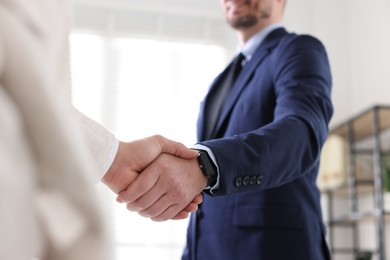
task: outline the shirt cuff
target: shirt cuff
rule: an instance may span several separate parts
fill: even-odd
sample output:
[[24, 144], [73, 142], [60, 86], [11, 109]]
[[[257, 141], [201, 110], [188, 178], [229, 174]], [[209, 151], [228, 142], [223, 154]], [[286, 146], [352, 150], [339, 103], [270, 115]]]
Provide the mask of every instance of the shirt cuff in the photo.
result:
[[101, 180], [107, 172], [111, 166], [113, 162], [118, 151], [119, 145], [119, 140], [115, 139], [113, 141], [111, 150], [109, 152], [107, 157], [105, 161], [102, 165], [100, 171], [101, 176], [98, 177], [100, 177], [99, 180]]

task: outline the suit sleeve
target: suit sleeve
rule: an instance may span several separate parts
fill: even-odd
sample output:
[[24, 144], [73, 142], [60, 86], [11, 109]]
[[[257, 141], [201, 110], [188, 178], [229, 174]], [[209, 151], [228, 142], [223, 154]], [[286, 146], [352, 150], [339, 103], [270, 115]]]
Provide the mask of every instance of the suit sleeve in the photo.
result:
[[[276, 101], [274, 110], [273, 121], [266, 125], [252, 131], [228, 137], [202, 142], [201, 144], [209, 147], [214, 153], [219, 169], [219, 183], [218, 188], [211, 189], [210, 193], [214, 195], [221, 195], [238, 192], [269, 189], [286, 184], [306, 175], [315, 183], [319, 162], [321, 148], [328, 134], [328, 124], [333, 112], [331, 101], [331, 74], [327, 56], [324, 46], [315, 38], [308, 36], [296, 36], [281, 43], [272, 60], [271, 65], [273, 77], [273, 85]], [[237, 178], [254, 177], [262, 184], [259, 185], [250, 185], [238, 187]]]

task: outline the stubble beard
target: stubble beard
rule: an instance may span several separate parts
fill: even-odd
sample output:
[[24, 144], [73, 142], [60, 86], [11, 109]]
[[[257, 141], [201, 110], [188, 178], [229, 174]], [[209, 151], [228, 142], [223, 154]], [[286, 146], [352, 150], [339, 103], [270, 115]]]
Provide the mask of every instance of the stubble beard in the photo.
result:
[[[262, 11], [259, 16], [257, 16], [253, 14], [249, 14], [238, 18], [234, 20], [228, 20], [228, 22], [232, 28], [239, 30], [239, 29], [244, 30], [249, 28], [255, 25], [261, 21], [259, 20], [266, 20], [270, 18], [271, 16], [271, 7], [266, 8], [268, 9]], [[257, 6], [254, 8], [258, 8]]]
[[229, 21], [230, 26], [235, 29], [245, 29], [249, 28], [253, 26], [258, 22], [258, 18], [256, 16], [252, 15], [246, 15], [248, 16], [239, 17], [239, 18], [235, 20]]

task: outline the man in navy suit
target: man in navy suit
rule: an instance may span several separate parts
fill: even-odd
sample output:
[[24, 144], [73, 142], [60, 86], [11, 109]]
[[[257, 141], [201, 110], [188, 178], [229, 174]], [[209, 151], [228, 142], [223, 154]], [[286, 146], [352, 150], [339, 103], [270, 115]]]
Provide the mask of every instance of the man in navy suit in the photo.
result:
[[[170, 181], [179, 183], [193, 193], [188, 201], [197, 193], [195, 187], [204, 189], [204, 200], [196, 214], [192, 214], [188, 230], [187, 243], [182, 260], [330, 260], [330, 255], [326, 243], [320, 203], [320, 194], [316, 184], [321, 149], [328, 133], [328, 124], [333, 112], [331, 100], [331, 74], [325, 49], [320, 41], [310, 36], [289, 33], [281, 26], [286, 0], [220, 0], [227, 21], [237, 32], [241, 54], [215, 79], [201, 106], [198, 124], [198, 143], [194, 148], [199, 150], [199, 162], [202, 173], [195, 161], [185, 162], [179, 168], [178, 159], [163, 154], [153, 167], [159, 167], [162, 180], [170, 165], [181, 171]], [[168, 199], [166, 194], [156, 192], [162, 185], [151, 185], [148, 196], [136, 197], [134, 190], [127, 191], [134, 197], [127, 200], [128, 208], [156, 220], [163, 220], [175, 214], [168, 207], [160, 208]], [[179, 178], [187, 178], [187, 184], [180, 182]], [[166, 193], [172, 192], [172, 183]], [[149, 176], [142, 173], [139, 179]]]

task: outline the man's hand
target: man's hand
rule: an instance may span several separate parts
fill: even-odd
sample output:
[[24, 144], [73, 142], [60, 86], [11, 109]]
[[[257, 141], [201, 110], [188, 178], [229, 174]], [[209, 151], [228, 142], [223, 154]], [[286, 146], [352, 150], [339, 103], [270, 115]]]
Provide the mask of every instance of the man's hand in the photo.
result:
[[[167, 153], [186, 159], [191, 159], [197, 157], [197, 152], [189, 149], [180, 143], [172, 141], [161, 136], [154, 136], [126, 143], [124, 142], [120, 142], [117, 154], [111, 166], [101, 181], [108, 186], [116, 194], [125, 190], [137, 178], [139, 173], [145, 168], [162, 153]], [[193, 212], [197, 210], [198, 206], [202, 201], [202, 195], [198, 194], [186, 207], [171, 219], [177, 220], [187, 218], [190, 212]]]
[[196, 158], [197, 152], [190, 149], [178, 142], [172, 141], [161, 136], [156, 135], [150, 137], [126, 143], [124, 142], [120, 142], [117, 154], [111, 166], [101, 181], [108, 186], [113, 191], [117, 194], [118, 193], [124, 190], [137, 178], [138, 174], [162, 153], [167, 153], [186, 159]]
[[199, 195], [207, 184], [207, 179], [202, 173], [200, 169], [196, 158], [189, 158], [185, 159], [176, 157], [169, 154], [161, 154], [156, 160], [143, 171], [125, 191], [119, 193], [117, 201], [127, 203], [127, 208], [131, 211], [135, 211], [144, 217], [148, 217], [155, 221], [164, 221], [170, 219], [178, 219], [186, 217], [187, 208], [196, 206], [192, 209], [196, 209], [199, 199]]

